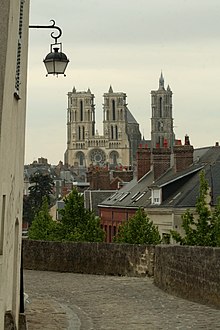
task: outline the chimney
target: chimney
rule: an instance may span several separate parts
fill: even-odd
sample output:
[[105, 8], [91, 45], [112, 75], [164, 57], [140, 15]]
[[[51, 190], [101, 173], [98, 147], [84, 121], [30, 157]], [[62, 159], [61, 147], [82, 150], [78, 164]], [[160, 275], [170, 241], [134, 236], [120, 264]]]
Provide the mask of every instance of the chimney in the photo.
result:
[[175, 172], [179, 172], [183, 170], [188, 168], [193, 162], [193, 156], [194, 150], [193, 146], [190, 145], [190, 141], [188, 135], [186, 135], [185, 138], [185, 143], [184, 145], [180, 145], [176, 144], [173, 148], [174, 156], [174, 166]]
[[166, 147], [161, 148], [155, 147], [152, 152], [153, 162], [154, 180], [158, 179], [158, 178], [170, 168], [171, 160], [171, 149], [167, 147], [166, 143], [165, 146]]
[[185, 145], [190, 145], [190, 142], [189, 137], [186, 133], [185, 138]]
[[90, 166], [86, 174], [87, 176], [87, 182], [91, 183], [90, 184], [90, 189], [93, 190], [105, 190], [109, 189], [110, 185], [110, 172], [104, 168], [97, 166]]
[[139, 180], [144, 175], [148, 172], [150, 171], [151, 165], [151, 152], [150, 147], [149, 149], [146, 143], [145, 148], [143, 148], [141, 144], [137, 151], [136, 157], [137, 161], [137, 180]]

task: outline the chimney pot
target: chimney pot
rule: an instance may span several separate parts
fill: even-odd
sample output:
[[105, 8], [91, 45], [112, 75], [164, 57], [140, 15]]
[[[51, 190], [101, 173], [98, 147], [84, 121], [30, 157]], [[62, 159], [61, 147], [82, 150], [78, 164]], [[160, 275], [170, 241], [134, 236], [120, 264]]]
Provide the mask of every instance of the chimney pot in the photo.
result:
[[185, 135], [185, 145], [190, 145], [189, 135], [188, 137], [188, 135]]

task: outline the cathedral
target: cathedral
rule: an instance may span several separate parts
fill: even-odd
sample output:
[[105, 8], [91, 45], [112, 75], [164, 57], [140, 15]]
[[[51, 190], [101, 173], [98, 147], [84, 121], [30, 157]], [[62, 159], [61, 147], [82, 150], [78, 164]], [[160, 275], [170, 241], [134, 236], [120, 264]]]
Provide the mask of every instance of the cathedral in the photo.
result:
[[86, 91], [76, 91], [75, 87], [68, 94], [67, 125], [67, 149], [65, 153], [65, 164], [77, 168], [87, 168], [91, 165], [102, 167], [108, 165], [109, 168], [114, 168], [118, 166], [128, 167], [134, 164], [136, 157], [136, 152], [141, 139], [141, 134], [139, 129], [139, 125], [128, 108], [126, 98], [126, 94], [122, 92], [114, 92], [110, 85], [109, 91], [104, 93], [103, 114], [103, 135], [96, 134], [95, 121], [95, 111], [94, 96], [89, 89]]
[[170, 158], [173, 152], [173, 148], [176, 143], [173, 128], [172, 103], [172, 92], [169, 85], [165, 89], [163, 76], [161, 72], [158, 89], [151, 91], [151, 105], [152, 109], [151, 124], [151, 140], [141, 140], [141, 134], [139, 129], [139, 125], [129, 110], [126, 101], [126, 94], [122, 92], [114, 92], [111, 85], [108, 92], [104, 93], [103, 112], [103, 135], [96, 134], [95, 125], [95, 111], [94, 96], [89, 89], [87, 91], [76, 91], [75, 87], [68, 94], [67, 125], [67, 149], [65, 153], [65, 164], [80, 169], [86, 169], [92, 165], [102, 167], [108, 166], [108, 168], [127, 167], [136, 165], [136, 157], [146, 157], [146, 163], [152, 164], [157, 158], [161, 158], [161, 148], [164, 150], [162, 163], [170, 165]]

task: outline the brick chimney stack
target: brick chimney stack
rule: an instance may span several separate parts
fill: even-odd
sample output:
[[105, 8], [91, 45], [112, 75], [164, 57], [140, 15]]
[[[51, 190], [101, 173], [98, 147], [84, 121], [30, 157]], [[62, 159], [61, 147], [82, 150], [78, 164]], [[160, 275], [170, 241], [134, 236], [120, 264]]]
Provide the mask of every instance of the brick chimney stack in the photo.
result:
[[102, 190], [109, 189], [110, 185], [110, 175], [109, 171], [107, 167], [103, 167], [95, 166], [91, 165], [88, 169], [87, 174], [86, 172], [87, 178], [87, 180], [90, 184], [90, 189], [93, 190]]
[[151, 149], [147, 147], [149, 146], [147, 144], [143, 146], [141, 143], [138, 148], [136, 156], [137, 162], [137, 180], [138, 180], [142, 177], [148, 172], [150, 171], [151, 165]]
[[165, 141], [164, 139], [164, 146], [162, 147], [157, 146], [159, 147], [153, 149], [152, 152], [153, 162], [154, 180], [158, 179], [158, 178], [170, 168], [171, 162], [171, 148], [168, 148], [166, 139]]
[[190, 141], [188, 135], [185, 136], [185, 142], [183, 146], [181, 143], [181, 142], [176, 144], [173, 148], [174, 156], [174, 167], [176, 172], [179, 172], [189, 167], [193, 162], [193, 156], [194, 150], [193, 146], [190, 145]]

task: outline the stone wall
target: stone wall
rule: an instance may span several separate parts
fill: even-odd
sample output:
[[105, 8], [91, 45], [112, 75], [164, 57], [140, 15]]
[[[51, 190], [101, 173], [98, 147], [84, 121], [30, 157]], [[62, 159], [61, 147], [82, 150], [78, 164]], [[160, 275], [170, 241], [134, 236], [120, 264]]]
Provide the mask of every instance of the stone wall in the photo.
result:
[[92, 274], [120, 275], [135, 276], [153, 276], [154, 252], [154, 246], [121, 244], [95, 243], [72, 243], [37, 241], [25, 239], [27, 240], [23, 240], [23, 253], [24, 269], [42, 270], [62, 272], [70, 272]]
[[177, 295], [187, 299], [210, 305], [220, 307], [220, 248], [204, 247], [171, 246], [162, 246], [155, 246], [155, 255], [154, 280], [156, 285], [169, 293]]

